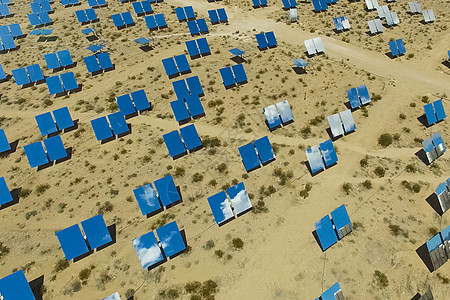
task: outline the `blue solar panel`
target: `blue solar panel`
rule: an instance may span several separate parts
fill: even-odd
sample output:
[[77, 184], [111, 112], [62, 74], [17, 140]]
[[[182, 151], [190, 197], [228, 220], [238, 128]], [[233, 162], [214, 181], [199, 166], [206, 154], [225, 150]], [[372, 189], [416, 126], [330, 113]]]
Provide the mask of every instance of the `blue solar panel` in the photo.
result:
[[182, 122], [187, 120], [190, 119], [190, 116], [184, 100], [182, 99], [178, 99], [180, 100], [177, 100], [170, 102], [170, 104], [176, 120], [178, 122]]
[[284, 10], [285, 9], [291, 8], [290, 7], [290, 2], [287, 0], [282, 0]]
[[0, 80], [3, 80], [7, 78], [5, 73], [1, 64], [0, 65]]
[[58, 239], [61, 245], [61, 247], [67, 260], [69, 261], [86, 253], [89, 251], [84, 238], [78, 225], [76, 224], [60, 231], [56, 233]]
[[150, 43], [151, 40], [147, 38], [137, 38], [139, 39], [135, 39], [134, 41], [142, 45], [146, 45]]
[[8, 26], [4, 25], [5, 26], [0, 26], [0, 36], [7, 35], [8, 35], [10, 34], [10, 30]]
[[138, 16], [139, 15], [144, 13], [144, 10], [142, 6], [141, 2], [133, 2], [132, 4], [135, 12]]
[[137, 110], [140, 111], [148, 109], [151, 107], [144, 90], [142, 89], [131, 93], [132, 99]]
[[324, 300], [335, 300], [338, 298], [334, 295], [341, 290], [340, 286], [338, 282], [336, 282], [336, 283], [323, 293], [322, 292], [321, 299]]
[[280, 116], [275, 105], [271, 105], [271, 106], [264, 108], [263, 112], [264, 112], [269, 129], [273, 129], [278, 127], [282, 124]]
[[184, 6], [184, 11], [186, 14], [186, 18], [188, 18], [188, 20], [195, 19], [195, 15], [194, 10], [192, 7], [193, 6], [186, 6], [185, 8]]
[[[86, 48], [86, 49], [95, 53], [96, 52], [101, 50], [102, 48], [103, 50], [104, 45], [102, 44], [98, 44], [100, 45], [92, 45]], [[95, 60], [97, 64], [98, 64], [96, 59], [95, 58], [94, 56], [94, 58]]]
[[190, 40], [192, 41], [187, 41], [185, 42], [188, 52], [191, 57], [195, 57], [200, 55], [200, 51], [197, 46], [197, 42], [194, 40]]
[[118, 135], [129, 132], [129, 128], [127, 124], [123, 113], [121, 112], [117, 112], [112, 114], [108, 115], [108, 119], [112, 129], [115, 135]]
[[238, 84], [242, 84], [246, 82], [247, 82], [247, 77], [244, 68], [242, 64], [236, 64], [238, 65], [233, 65], [232, 68], [236, 81]]
[[178, 20], [181, 22], [181, 21], [185, 21], [187, 19], [184, 9], [181, 7], [177, 7], [176, 9], [175, 7], [175, 12]]
[[158, 26], [158, 27], [162, 28], [160, 27], [166, 27], [167, 25], [167, 23], [166, 22], [163, 14], [157, 14], [153, 17], [155, 17], [155, 20]]
[[171, 175], [169, 175], [155, 181], [154, 183], [158, 196], [161, 201], [163, 206], [167, 206], [181, 200], [181, 197]]
[[389, 47], [391, 51], [391, 53], [394, 57], [395, 56], [399, 55], [399, 51], [397, 45], [395, 41], [389, 41]]
[[96, 54], [96, 56], [98, 60], [100, 66], [102, 70], [108, 69], [113, 67], [113, 65], [111, 61], [110, 56], [108, 52], [101, 52], [103, 53]]
[[103, 117], [92, 120], [91, 121], [91, 125], [94, 131], [96, 137], [98, 141], [100, 141], [113, 137], [113, 134], [106, 117]]
[[190, 67], [185, 54], [181, 54], [183, 55], [178, 55], [174, 58], [178, 69], [180, 73], [184, 73], [185, 72], [190, 71]]
[[56, 53], [51, 53], [49, 54], [45, 54], [44, 57], [45, 60], [47, 65], [48, 69], [55, 69], [61, 67], [61, 66]]
[[121, 14], [115, 14], [111, 16], [114, 24], [116, 28], [117, 27], [121, 27], [125, 25], [125, 23], [123, 19]]
[[338, 18], [333, 18], [334, 24], [335, 22], [336, 30], [341, 31], [344, 29], [342, 22], [340, 17]]
[[97, 1], [95, 0], [88, 0], [88, 3], [90, 7], [97, 7], [98, 5]]
[[292, 8], [294, 8], [298, 5], [297, 4], [296, 0], [290, 0], [291, 9]]
[[146, 16], [145, 19], [146, 24], [148, 28], [152, 30], [157, 28], [157, 26], [156, 21], [154, 16]]
[[18, 37], [23, 35], [22, 31], [19, 24], [15, 23], [16, 24], [10, 24], [9, 27], [11, 33], [13, 37]]
[[396, 39], [396, 44], [399, 51], [399, 54], [404, 54], [406, 51], [404, 44], [402, 39], [398, 39], [397, 41]]
[[76, 80], [75, 76], [73, 72], [67, 72], [69, 73], [64, 73], [60, 75], [65, 90], [68, 91], [74, 90], [78, 88], [79, 87], [76, 81]]
[[177, 99], [181, 100], [186, 98], [190, 96], [189, 91], [185, 80], [183, 79], [184, 80], [180, 80], [172, 82], [172, 83]]
[[0, 206], [2, 205], [10, 202], [14, 200], [13, 199], [11, 194], [7, 185], [4, 177], [0, 177]]
[[443, 231], [442, 229], [441, 234], [443, 242], [447, 244], [449, 241], [450, 243], [450, 226], [447, 226]]
[[185, 99], [189, 112], [190, 115], [195, 118], [195, 117], [199, 117], [203, 115], [205, 113], [202, 105], [198, 95], [191, 95], [193, 96], [189, 96]]
[[275, 156], [271, 145], [269, 140], [267, 136], [265, 136], [255, 141], [254, 144], [256, 148], [257, 152], [262, 164], [269, 162], [275, 158]]
[[309, 165], [311, 169], [311, 173], [313, 174], [324, 169], [325, 167], [322, 157], [319, 150], [318, 146], [314, 146], [305, 150]]
[[438, 100], [433, 103], [433, 104], [435, 112], [437, 117], [437, 121], [440, 121], [446, 118], [446, 116], [443, 105], [442, 100]]
[[43, 24], [47, 24], [51, 23], [50, 16], [49, 18], [48, 12], [40, 12], [37, 14], [40, 20], [40, 23]]
[[94, 32], [94, 29], [92, 28], [85, 28], [87, 29], [83, 29], [82, 32], [82, 33], [86, 35]]
[[6, 136], [4, 129], [0, 129], [0, 153], [7, 151], [8, 151], [12, 148], [11, 147]]
[[175, 157], [180, 155], [186, 153], [186, 149], [182, 141], [178, 131], [173, 131], [164, 135], [163, 136], [164, 141], [171, 157]]
[[261, 5], [259, 1], [260, 0], [252, 0], [253, 6], [253, 7], [257, 7]]
[[0, 15], [3, 16], [9, 16], [11, 14], [9, 8], [7, 4], [1, 4], [0, 7]]
[[123, 14], [122, 12], [122, 17], [125, 23], [125, 25], [130, 25], [135, 24], [135, 23], [132, 17], [130, 12], [124, 12]]
[[349, 99], [351, 107], [354, 108], [360, 107], [361, 105], [361, 103], [358, 97], [357, 89], [356, 88], [352, 88], [352, 89], [347, 90], [347, 95]]
[[141, 4], [145, 13], [152, 13], [153, 11], [153, 10], [149, 1], [142, 1]]
[[95, 249], [110, 243], [112, 239], [108, 230], [105, 222], [102, 215], [97, 215], [80, 223], [86, 236], [89, 245], [91, 249]]
[[58, 131], [54, 120], [51, 113], [49, 112], [35, 116], [35, 118], [42, 136], [46, 136], [50, 134], [54, 133]]
[[39, 167], [39, 166], [47, 164], [49, 161], [41, 142], [38, 142], [27, 145], [24, 146], [24, 150], [28, 159], [31, 168]]
[[186, 78], [187, 86], [188, 84], [189, 91], [191, 95], [197, 95], [199, 96], [204, 94], [203, 89], [199, 80], [198, 76], [194, 76], [192, 77]]
[[155, 236], [153, 232], [148, 233], [140, 237], [133, 240], [133, 245], [139, 259], [143, 268], [148, 268], [164, 260], [164, 258]]
[[181, 128], [180, 129], [181, 136], [187, 149], [190, 151], [200, 147], [202, 146], [202, 143], [200, 138], [194, 125], [192, 124], [185, 127]]
[[67, 152], [65, 148], [64, 147], [61, 137], [58, 135], [53, 137], [46, 139], [43, 141], [49, 157], [50, 161], [54, 161], [67, 157]]
[[315, 229], [321, 245], [322, 250], [324, 251], [337, 242], [338, 240], [334, 230], [329, 216], [327, 215], [320, 220], [320, 221], [315, 223]]
[[260, 166], [260, 161], [257, 154], [253, 143], [250, 143], [243, 146], [242, 146], [238, 149], [241, 156], [241, 158], [245, 167], [247, 171], [248, 172]]
[[189, 30], [191, 35], [194, 35], [199, 33], [200, 31], [197, 25], [197, 21], [195, 20], [191, 20], [193, 21], [188, 21], [187, 24]]
[[46, 81], [50, 94], [53, 95], [64, 92], [64, 89], [61, 83], [60, 78], [60, 77], [56, 75], [56, 76], [47, 77], [46, 80]]
[[338, 160], [333, 144], [331, 140], [327, 140], [319, 145], [322, 156], [325, 162], [326, 167], [328, 167], [336, 163]]
[[212, 24], [219, 23], [219, 17], [216, 10], [208, 10], [208, 13]]
[[345, 235], [341, 234], [340, 229], [344, 228], [345, 226], [350, 225], [350, 226], [352, 230], [352, 224], [351, 222], [347, 211], [345, 205], [341, 205], [341, 206], [337, 208], [333, 211], [331, 213], [331, 217], [337, 233], [339, 239], [342, 239]]
[[368, 104], [371, 100], [367, 89], [366, 85], [363, 85], [358, 87], [357, 88], [358, 95], [360, 99], [362, 105]]
[[432, 138], [432, 141], [435, 147], [442, 146], [444, 149], [445, 151], [445, 146], [444, 146], [442, 138], [440, 132], [437, 132], [433, 134], [431, 138]]
[[199, 29], [200, 33], [207, 33], [209, 32], [205, 19], [198, 19], [197, 21], [197, 25]]
[[178, 74], [178, 70], [176, 65], [175, 62], [174, 58], [170, 57], [170, 58], [163, 59], [162, 62], [165, 69], [166, 73], [169, 77], [174, 75]]
[[35, 300], [32, 290], [24, 274], [23, 269], [16, 272], [5, 277], [0, 280], [0, 293], [5, 300]]
[[294, 65], [297, 67], [306, 67], [307, 65], [307, 64], [303, 59], [299, 58], [300, 59], [293, 59]]
[[431, 125], [437, 122], [437, 118], [433, 107], [433, 104], [431, 103], [424, 105], [424, 109], [427, 121], [429, 125]]
[[221, 9], [217, 9], [217, 11], [219, 18], [221, 22], [225, 22], [228, 21], [228, 17], [224, 8], [219, 8]]
[[7, 35], [5, 36], [1, 36], [2, 43], [4, 48], [7, 50], [11, 50], [16, 48], [16, 47], [13, 36], [11, 35]]
[[268, 46], [268, 44], [264, 33], [258, 33], [260, 34], [256, 34], [256, 38], [258, 45], [259, 48], [262, 49], [266, 49]]
[[126, 95], [122, 95], [116, 98], [116, 101], [118, 105], [119, 110], [126, 116], [136, 113], [136, 109], [131, 99], [131, 95], [129, 94], [124, 94]]
[[435, 250], [441, 246], [443, 244], [442, 241], [441, 235], [438, 233], [425, 244], [427, 244], [427, 248], [429, 252], [431, 252]]
[[73, 63], [69, 50], [63, 50], [57, 52], [57, 55], [62, 66], [64, 67], [68, 66], [73, 65]]
[[106, 5], [106, 0], [97, 0], [98, 5], [101, 6]]
[[[28, 14], [28, 18], [30, 22], [30, 23], [32, 26], [36, 26], [41, 24], [41, 22], [38, 16], [39, 15], [32, 13], [34, 14]], [[1, 11], [1, 5], [0, 7], [0, 14], [2, 14], [3, 15]]]
[[226, 67], [219, 70], [220, 73], [225, 87], [227, 87], [232, 86], [236, 84], [233, 73], [230, 67]]
[[208, 197], [208, 202], [212, 212], [215, 220], [218, 225], [234, 217], [229, 200], [228, 200], [225, 192], [223, 191], [222, 191], [212, 196]]
[[268, 42], [268, 46], [270, 47], [274, 47], [277, 46], [277, 42], [274, 34], [271, 30], [270, 32], [266, 32], [265, 35], [266, 38]]
[[28, 74], [30, 78], [31, 82], [36, 82], [44, 79], [44, 75], [43, 75], [39, 65], [37, 64], [33, 64], [35, 65], [27, 66], [26, 69]]
[[74, 123], [67, 107], [63, 107], [53, 111], [54, 118], [56, 122], [58, 129], [62, 130], [73, 127]]
[[232, 48], [234, 49], [230, 49], [229, 52], [234, 55], [236, 56], [240, 56], [244, 54], [245, 52], [237, 48]]
[[138, 188], [133, 191], [138, 203], [139, 207], [141, 211], [144, 216], [154, 212], [161, 209], [161, 205], [151, 184], [147, 184]]
[[12, 70], [12, 74], [15, 80], [17, 85], [24, 85], [30, 83], [30, 80], [28, 76], [27, 72], [25, 68], [20, 68], [18, 69]]
[[181, 252], [186, 249], [186, 246], [180, 232], [176, 222], [174, 221], [156, 229], [156, 231], [166, 257], [170, 257], [175, 255]]
[[197, 40], [198, 48], [200, 49], [200, 53], [203, 55], [210, 54], [211, 52], [209, 45], [206, 39], [207, 38], [201, 38]]

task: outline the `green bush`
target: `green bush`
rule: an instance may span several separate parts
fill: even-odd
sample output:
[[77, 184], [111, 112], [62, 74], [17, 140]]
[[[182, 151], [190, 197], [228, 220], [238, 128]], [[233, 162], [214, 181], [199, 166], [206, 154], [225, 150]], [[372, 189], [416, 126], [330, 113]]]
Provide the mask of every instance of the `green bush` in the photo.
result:
[[351, 183], [346, 182], [346, 184], [345, 182], [342, 186], [342, 190], [347, 194], [345, 195], [349, 195], [353, 188]]
[[56, 273], [65, 269], [68, 267], [69, 267], [69, 262], [65, 259], [62, 259], [58, 260], [54, 268], [54, 272]]
[[385, 133], [381, 135], [378, 140], [379, 145], [383, 146], [381, 147], [386, 147], [392, 144], [393, 142], [393, 136], [389, 133]]
[[214, 254], [219, 258], [222, 258], [224, 254], [225, 253], [221, 250], [215, 250]]
[[232, 241], [233, 247], [236, 249], [242, 249], [244, 245], [244, 242], [239, 238], [233, 238]]
[[374, 273], [374, 278], [377, 285], [381, 288], [385, 288], [389, 286], [389, 282], [387, 276], [383, 273], [377, 270]]
[[379, 178], [380, 176], [380, 178], [385, 176], [385, 169], [383, 167], [379, 166], [375, 168], [374, 172]]
[[192, 181], [195, 182], [199, 182], [203, 180], [203, 175], [197, 172], [197, 173], [194, 174], [192, 178]]
[[372, 182], [370, 180], [366, 180], [362, 183], [363, 187], [365, 187], [367, 189], [371, 189], [372, 187]]

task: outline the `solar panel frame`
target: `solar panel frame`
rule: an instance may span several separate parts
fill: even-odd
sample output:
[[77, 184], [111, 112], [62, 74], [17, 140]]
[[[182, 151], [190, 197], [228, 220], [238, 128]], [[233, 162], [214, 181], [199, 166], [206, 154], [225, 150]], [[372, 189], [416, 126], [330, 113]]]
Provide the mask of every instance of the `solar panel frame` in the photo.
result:
[[323, 159], [327, 168], [337, 163], [338, 159], [333, 144], [331, 140], [327, 140], [327, 141], [320, 143], [319, 146], [322, 156]]
[[2, 25], [4, 26], [0, 26], [0, 36], [7, 35], [11, 34], [9, 27], [10, 26]]
[[57, 75], [55, 76], [51, 76], [46, 78], [46, 83], [48, 87], [50, 95], [54, 95], [65, 92], [63, 87], [59, 76]]
[[172, 158], [177, 157], [181, 155], [186, 153], [186, 149], [178, 131], [173, 131], [163, 135], [163, 139], [165, 143], [168, 150], [169, 154]]
[[61, 76], [62, 83], [66, 91], [72, 91], [79, 88], [78, 84], [77, 84], [75, 76], [73, 72], [69, 72], [67, 73], [63, 73], [59, 76]]
[[181, 196], [174, 181], [172, 176], [171, 175], [167, 175], [167, 176], [161, 178], [155, 181], [154, 184], [158, 197], [161, 201], [162, 205], [166, 207], [172, 204], [176, 203], [181, 200]]
[[37, 13], [37, 14], [40, 20], [40, 23], [44, 25], [47, 24], [51, 23], [50, 16], [49, 18], [48, 12], [41, 12]]
[[438, 156], [441, 156], [446, 150], [446, 148], [442, 139], [440, 132], [437, 132], [432, 135], [432, 141]]
[[345, 16], [343, 17], [341, 17], [341, 21], [343, 28], [347, 30], [351, 28], [351, 26], [347, 17]]
[[220, 22], [228, 22], [228, 17], [226, 13], [225, 8], [221, 8], [217, 9], [217, 12]]
[[270, 142], [267, 136], [261, 138], [254, 141], [254, 144], [259, 158], [262, 164], [264, 165], [274, 160], [275, 159], [275, 155]]
[[233, 65], [231, 68], [233, 72], [236, 82], [236, 83], [241, 84], [242, 84], [246, 83], [248, 79], [243, 66], [242, 64], [236, 64], [238, 65]]
[[180, 133], [183, 141], [187, 150], [192, 151], [201, 147], [202, 147], [202, 142], [199, 136], [194, 124], [190, 124], [190, 125], [180, 128]]
[[325, 166], [318, 146], [316, 145], [305, 150], [305, 152], [309, 165], [312, 174], [314, 174], [326, 168], [325, 167]]
[[86, 220], [81, 222], [81, 225], [85, 235], [88, 243], [91, 249], [96, 249], [106, 245], [112, 242], [112, 239], [105, 222], [103, 216], [100, 214], [90, 218]]
[[232, 55], [236, 56], [240, 56], [244, 54], [245, 54], [245, 52], [237, 48], [232, 48], [234, 49], [230, 49], [229, 51]]
[[257, 153], [253, 143], [249, 143], [247, 144], [242, 146], [238, 148], [238, 150], [241, 156], [242, 161], [247, 172], [251, 171], [256, 168], [260, 166], [260, 160]]
[[123, 116], [128, 116], [136, 113], [136, 109], [132, 101], [131, 96], [130, 94], [126, 94], [116, 97], [116, 101], [120, 112], [121, 112], [125, 115]]
[[8, 187], [6, 183], [6, 181], [4, 177], [0, 177], [0, 206], [13, 201], [14, 200]]
[[319, 221], [315, 223], [315, 229], [319, 240], [321, 245], [322, 251], [325, 251], [330, 247], [335, 244], [338, 240], [334, 230], [329, 216], [327, 215], [326, 215]]
[[35, 297], [31, 288], [24, 274], [23, 270], [19, 270], [1, 279], [0, 280], [0, 292], [5, 300], [13, 299], [28, 300], [35, 300]]
[[133, 192], [137, 201], [142, 214], [145, 216], [153, 213], [162, 209], [162, 206], [160, 202], [152, 185], [150, 183], [133, 190]]
[[74, 126], [74, 123], [70, 114], [68, 107], [63, 107], [53, 111], [53, 115], [57, 126], [59, 130], [62, 130], [70, 128]]
[[117, 112], [115, 113], [109, 114], [107, 117], [114, 135], [120, 135], [126, 133], [130, 131], [127, 123], [126, 122], [124, 114], [121, 112]]
[[25, 68], [21, 68], [13, 70], [12, 69], [12, 74], [17, 85], [19, 86], [31, 83], [31, 81]]
[[95, 136], [98, 141], [102, 141], [110, 138], [114, 136], [107, 119], [105, 116], [91, 120], [91, 125], [94, 131]]
[[165, 255], [168, 257], [172, 257], [180, 253], [186, 249], [186, 246], [179, 229], [176, 222], [174, 221], [156, 229], [156, 231]]
[[317, 49], [317, 53], [325, 52], [325, 49], [323, 45], [322, 41], [320, 37], [315, 37], [317, 38], [313, 38], [312, 41], [313, 42], [316, 49]]
[[277, 109], [275, 105], [271, 105], [263, 109], [263, 112], [265, 116], [269, 129], [271, 129], [271, 130], [278, 127], [282, 124], [280, 116]]
[[186, 121], [190, 119], [190, 115], [185, 103], [184, 99], [180, 99], [170, 102], [170, 105], [172, 109], [175, 119], [178, 122], [182, 122]]
[[287, 0], [282, 0], [283, 8], [285, 9], [289, 9], [290, 7], [290, 2]]
[[58, 129], [51, 113], [47, 112], [36, 116], [35, 117], [37, 124], [40, 132], [42, 136], [46, 136], [50, 134], [55, 133], [59, 130]]
[[61, 136], [57, 135], [44, 140], [43, 140], [46, 150], [48, 156], [51, 162], [52, 161], [56, 161], [67, 157], [68, 155], [61, 138]]
[[24, 150], [25, 152], [31, 168], [33, 168], [41, 166], [46, 164], [49, 163], [49, 160], [41, 142], [37, 142], [24, 146]]
[[132, 241], [133, 246], [140, 261], [142, 268], [146, 269], [151, 267], [159, 263], [164, 260], [164, 257], [156, 239], [154, 232], [148, 232], [148, 233], [137, 238]]
[[400, 23], [400, 21], [398, 17], [398, 14], [396, 12], [392, 12], [391, 15], [392, 19], [394, 24], [396, 25]]
[[377, 33], [378, 31], [377, 26], [376, 28], [375, 21], [373, 20], [369, 20], [368, 23], [369, 29], [372, 34]]
[[212, 196], [208, 197], [208, 203], [210, 207], [215, 221], [219, 226], [223, 223], [228, 221], [233, 218], [234, 218], [234, 215], [229, 201], [225, 192], [226, 191], [222, 191]]
[[62, 249], [67, 260], [69, 261], [86, 253], [89, 251], [87, 245], [79, 227], [77, 224], [71, 226], [56, 233], [56, 235], [60, 243]]

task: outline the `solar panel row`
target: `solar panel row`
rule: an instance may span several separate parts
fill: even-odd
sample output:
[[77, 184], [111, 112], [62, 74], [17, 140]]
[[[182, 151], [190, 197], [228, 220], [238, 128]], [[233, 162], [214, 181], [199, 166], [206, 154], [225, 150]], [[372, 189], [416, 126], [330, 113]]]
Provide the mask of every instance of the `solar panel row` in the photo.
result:
[[86, 23], [99, 20], [94, 9], [92, 8], [88, 9], [75, 11], [75, 14], [77, 18], [78, 22], [82, 23]]
[[[55, 136], [47, 139], [43, 140], [44, 146], [41, 141], [37, 142], [24, 146], [24, 150], [29, 162], [31, 168], [39, 167], [64, 158], [68, 157], [68, 154], [65, 148], [60, 136]], [[45, 145], [45, 151], [44, 149]]]
[[354, 121], [351, 110], [345, 110], [345, 111], [328, 116], [328, 120], [333, 137], [336, 137], [355, 131], [356, 127]]
[[425, 114], [428, 124], [428, 125], [432, 125], [436, 123], [441, 121], [446, 118], [446, 116], [443, 105], [442, 101], [441, 99], [432, 103], [426, 104], [424, 107]]
[[312, 174], [314, 174], [337, 163], [338, 159], [333, 144], [331, 140], [328, 140], [320, 144], [313, 146], [305, 151], [306, 155], [309, 165]]
[[210, 55], [211, 51], [208, 43], [206, 39], [207, 38], [198, 38], [200, 39], [187, 41], [185, 43], [190, 57], [193, 59], [203, 56]]
[[283, 126], [290, 124], [293, 120], [293, 115], [287, 99], [283, 101], [276, 103], [278, 104], [271, 105], [263, 109], [263, 112], [265, 116], [269, 130], [273, 130], [279, 127], [283, 124]]
[[74, 123], [67, 107], [63, 107], [58, 109], [51, 112], [48, 112], [35, 116], [35, 118], [42, 136], [45, 136], [73, 127]]
[[264, 7], [266, 7], [268, 2], [266, 1], [268, 0], [252, 0], [253, 6], [253, 8]]
[[154, 15], [146, 16], [145, 19], [146, 24], [149, 29], [151, 30], [155, 30], [167, 27], [167, 23], [166, 22], [163, 14], [156, 14]]
[[44, 75], [43, 75], [41, 70], [39, 64], [29, 66], [25, 67], [13, 70], [12, 69], [12, 74], [15, 80], [17, 85], [20, 86], [27, 84], [33, 83], [42, 80], [44, 80]]
[[124, 13], [115, 14], [111, 16], [112, 19], [115, 27], [116, 27], [119, 29], [135, 25], [135, 23], [132, 17], [130, 12], [122, 12]]
[[126, 117], [151, 108], [151, 105], [147, 98], [145, 91], [142, 89], [131, 93], [123, 95], [116, 97], [116, 101], [119, 109], [124, 115]]
[[102, 6], [106, 6], [107, 5], [106, 0], [88, 0], [88, 2], [89, 6], [93, 8], [97, 8]]
[[208, 197], [208, 202], [216, 222], [219, 226], [228, 221], [232, 219], [236, 216], [237, 217], [248, 211], [253, 207], [249, 198], [243, 182], [241, 182], [231, 187], [226, 189], [226, 193], [222, 191], [212, 196]]
[[[31, 25], [34, 26], [50, 24], [51, 22], [48, 12], [38, 12], [40, 13], [36, 13], [28, 14], [28, 18], [30, 22]], [[1, 7], [0, 9], [0, 14], [1, 12]]]
[[396, 56], [403, 55], [406, 51], [404, 44], [402, 39], [400, 39], [393, 41], [389, 41], [389, 47], [391, 51], [392, 56]]
[[450, 257], [450, 225], [443, 230], [439, 233], [438, 233], [426, 243], [427, 247], [432, 263], [434, 271], [442, 266]]
[[356, 88], [354, 88], [347, 90], [347, 95], [349, 99], [352, 110], [353, 109], [360, 107], [361, 105], [365, 105], [371, 102], [371, 99], [368, 91], [366, 85], [363, 85]]
[[171, 107], [175, 117], [176, 121], [180, 123], [184, 123], [188, 121], [192, 118], [199, 118], [205, 115], [205, 113], [202, 105], [198, 95], [189, 95], [182, 99], [180, 99], [170, 102]]
[[205, 19], [199, 19], [197, 20], [192, 20], [187, 22], [187, 25], [191, 35], [203, 34], [207, 34], [209, 32]]
[[235, 86], [237, 84], [241, 85], [247, 83], [248, 79], [243, 66], [242, 64], [238, 64], [230, 67], [223, 68], [218, 71], [220, 72], [225, 88], [229, 88]]
[[79, 85], [77, 84], [75, 76], [73, 72], [67, 72], [69, 73], [64, 73], [62, 74], [49, 77], [46, 78], [46, 82], [50, 93], [52, 95], [56, 95], [61, 93], [73, 91], [79, 88]]
[[181, 22], [195, 19], [195, 14], [193, 9], [192, 6], [188, 6], [184, 7], [179, 7], [175, 8], [175, 11], [178, 21]]
[[103, 52], [91, 56], [85, 57], [84, 56], [84, 61], [86, 65], [88, 72], [91, 73], [112, 69], [114, 67], [111, 61], [110, 56], [108, 52]]
[[98, 141], [103, 141], [112, 138], [116, 135], [121, 135], [129, 132], [130, 130], [126, 122], [125, 117], [123, 113], [119, 111], [119, 112], [114, 113], [95, 119], [91, 120], [91, 125], [94, 131], [94, 133]]
[[81, 222], [81, 224], [84, 234], [82, 233], [78, 224], [76, 224], [60, 231], [56, 232], [56, 235], [66, 258], [69, 261], [85, 254], [92, 250], [102, 247], [112, 242], [112, 239], [102, 215], [98, 215]]
[[176, 222], [174, 221], [156, 229], [156, 233], [159, 239], [159, 243], [156, 238], [155, 233], [152, 231], [133, 240], [133, 245], [143, 268], [149, 268], [163, 262], [168, 258], [172, 258], [186, 249], [186, 244], [183, 238]]
[[135, 12], [138, 16], [142, 15], [149, 14], [153, 13], [153, 10], [150, 1], [146, 0], [145, 1], [135, 2], [132, 3]]
[[14, 38], [17, 38], [23, 36], [23, 34], [19, 24], [15, 23], [15, 24], [0, 26], [0, 36], [10, 35]]
[[445, 153], [446, 149], [441, 136], [439, 132], [436, 132], [429, 138], [423, 141], [422, 144], [427, 157], [428, 163], [431, 163], [439, 157], [443, 155]]
[[65, 7], [73, 6], [74, 5], [79, 3], [79, 0], [60, 0], [61, 4]]
[[273, 31], [269, 31], [271, 32], [268, 32], [256, 34], [256, 39], [258, 44], [258, 48], [261, 50], [269, 48], [272, 48], [277, 46], [277, 42], [274, 34]]
[[181, 74], [189, 73], [190, 71], [191, 70], [185, 54], [181, 54], [174, 57], [170, 57], [162, 60], [163, 65], [166, 73], [169, 77], [170, 78], [177, 76]]
[[221, 22], [228, 22], [228, 17], [226, 13], [225, 8], [219, 8], [221, 9], [208, 10], [208, 14], [210, 18], [211, 23], [213, 24], [217, 24]]
[[202, 142], [200, 138], [194, 125], [193, 124], [180, 128], [180, 131], [176, 130], [163, 135], [163, 139], [165, 143], [168, 150], [170, 156], [175, 159], [184, 155], [187, 153], [187, 150], [192, 153], [202, 147]]
[[138, 203], [140, 209], [143, 215], [146, 216], [162, 211], [163, 207], [167, 208], [180, 201], [181, 201], [181, 196], [177, 188], [171, 175], [168, 175], [154, 182], [154, 189], [151, 183], [145, 185], [135, 189], [133, 192]]
[[322, 251], [326, 250], [353, 230], [352, 224], [347, 211], [345, 205], [341, 205], [333, 211], [331, 213], [331, 220], [329, 215], [324, 216], [321, 220], [315, 223], [315, 228], [320, 244]]
[[52, 9], [49, 1], [42, 1], [40, 2], [34, 2], [30, 3], [31, 8], [33, 13], [45, 12], [50, 13], [48, 12], [52, 12]]
[[266, 136], [252, 142], [242, 146], [238, 148], [243, 163], [245, 168], [247, 172], [250, 172], [263, 165], [263, 166], [275, 160], [275, 155], [269, 140], [267, 136]]
[[72, 66], [74, 64], [70, 54], [69, 50], [63, 50], [55, 53], [45, 54], [44, 56], [48, 69], [59, 69], [59, 68]]
[[296, 0], [282, 0], [284, 10], [285, 9], [295, 8], [297, 7], [297, 3]]

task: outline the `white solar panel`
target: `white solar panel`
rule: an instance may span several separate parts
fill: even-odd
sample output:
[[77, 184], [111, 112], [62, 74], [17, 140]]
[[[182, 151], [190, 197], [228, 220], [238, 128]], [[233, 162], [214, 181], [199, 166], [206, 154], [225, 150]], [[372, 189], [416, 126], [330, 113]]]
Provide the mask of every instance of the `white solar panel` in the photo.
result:
[[417, 2], [415, 3], [416, 9], [416, 10], [418, 13], [422, 12], [421, 4]]
[[312, 40], [314, 44], [316, 49], [317, 49], [317, 52], [325, 52], [325, 49], [323, 45], [322, 41], [320, 37], [316, 37], [318, 38], [313, 38]]
[[344, 28], [345, 29], [350, 29], [350, 24], [348, 19], [346, 18], [348, 17], [344, 17], [343, 22], [342, 20], [342, 24]]
[[366, 4], [368, 10], [372, 10], [376, 8], [373, 6], [372, 0], [365, 0]]
[[368, 25], [370, 30], [372, 34], [377, 33], [378, 31], [376, 27], [375, 22], [374, 20], [370, 20], [369, 22], [368, 20]]
[[379, 7], [379, 5], [377, 1], [378, 0], [372, 0], [372, 5], [375, 9]]
[[288, 100], [284, 100], [276, 104], [276, 106], [280, 115], [281, 119], [283, 123], [291, 122], [294, 119], [292, 111], [289, 104]]
[[400, 22], [398, 16], [396, 12], [392, 12], [391, 14], [393, 21], [394, 24], [399, 24]]
[[377, 30], [377, 31], [382, 32], [383, 32], [384, 28], [382, 24], [380, 19], [375, 19], [374, 22], [376, 26]]
[[341, 120], [339, 116], [339, 114], [333, 114], [335, 115], [328, 116], [328, 120], [331, 132], [332, 132], [333, 137], [335, 137], [340, 136], [344, 134], [344, 131]]
[[436, 19], [436, 18], [432, 9], [430, 9], [429, 12], [429, 14], [431, 22], [435, 21]]
[[267, 107], [263, 109], [263, 111], [268, 123], [271, 124], [275, 122], [275, 120], [279, 118], [279, 114], [275, 105], [271, 105]]
[[385, 17], [387, 25], [390, 26], [394, 25], [393, 18], [392, 19], [392, 14], [390, 12], [386, 14], [385, 13]]
[[291, 8], [290, 11], [290, 21], [293, 22], [297, 22], [298, 20], [297, 8]]
[[430, 17], [429, 12], [428, 10], [423, 10], [422, 13], [424, 17], [424, 21], [428, 23], [429, 22], [431, 21]]
[[410, 9], [412, 13], [418, 13], [422, 12], [421, 6], [420, 3], [419, 3], [415, 1], [416, 2], [408, 2]]
[[317, 51], [312, 40], [311, 39], [309, 40], [305, 40], [304, 43], [306, 48], [309, 55], [316, 54], [317, 52]]
[[345, 131], [345, 132], [349, 132], [355, 130], [356, 128], [354, 120], [352, 114], [351, 109], [350, 111], [349, 109], [344, 111], [339, 114], [343, 124]]

